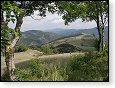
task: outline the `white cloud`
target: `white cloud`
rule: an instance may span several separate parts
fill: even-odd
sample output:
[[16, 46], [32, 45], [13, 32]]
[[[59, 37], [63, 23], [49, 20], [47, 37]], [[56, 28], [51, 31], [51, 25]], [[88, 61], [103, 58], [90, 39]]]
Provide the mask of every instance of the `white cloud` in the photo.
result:
[[59, 23], [63, 23], [65, 21], [62, 19], [56, 19], [51, 22], [53, 23], [57, 23], [55, 24]]
[[[56, 14], [52, 14], [47, 12], [46, 17], [43, 18], [44, 19], [39, 20], [35, 20], [28, 16], [24, 18], [23, 23], [21, 29], [21, 31], [34, 30], [45, 30], [57, 28], [65, 28], [70, 29], [68, 28], [80, 29], [84, 29], [96, 27], [96, 23], [94, 21], [90, 22], [85, 22], [87, 23], [81, 21], [83, 20], [79, 19], [78, 19], [74, 22], [68, 24], [70, 25], [65, 26], [64, 21], [61, 16], [60, 16]], [[37, 16], [37, 13], [39, 12], [34, 12], [36, 13], [32, 16], [36, 19], [38, 19], [42, 17]], [[9, 26], [13, 28], [16, 26], [10, 22], [9, 25]]]
[[80, 19], [76, 20], [75, 22], [69, 23], [69, 27], [71, 28], [80, 29], [86, 29], [96, 27], [96, 25], [95, 21], [89, 22], [82, 22], [82, 20]]

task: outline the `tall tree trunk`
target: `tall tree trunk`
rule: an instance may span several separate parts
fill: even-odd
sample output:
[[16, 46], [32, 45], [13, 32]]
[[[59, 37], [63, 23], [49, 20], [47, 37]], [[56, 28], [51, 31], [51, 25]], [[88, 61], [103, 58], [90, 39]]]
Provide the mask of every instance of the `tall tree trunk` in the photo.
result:
[[101, 51], [102, 43], [102, 36], [101, 29], [99, 23], [99, 19], [98, 17], [97, 23], [97, 27], [99, 36], [98, 45], [98, 52]]
[[[98, 51], [103, 51], [104, 49], [104, 28], [103, 15], [101, 12], [100, 14], [100, 10], [102, 10], [102, 8], [97, 2], [96, 5], [97, 12], [96, 17], [97, 15], [96, 19], [98, 20], [96, 20], [98, 32], [99, 36], [98, 47]], [[101, 16], [99, 15], [101, 14]], [[100, 19], [101, 18], [101, 21]]]
[[104, 26], [102, 26], [102, 47], [101, 47], [103, 52], [104, 49], [104, 43], [105, 45], [104, 40]]
[[[10, 48], [6, 47], [5, 58], [6, 65], [7, 69], [8, 79], [14, 81], [15, 79], [15, 75], [14, 71], [15, 67], [14, 63], [14, 59], [12, 50], [11, 49], [13, 48]], [[7, 51], [10, 50], [12, 51]]]
[[98, 51], [101, 51], [102, 43], [102, 38], [100, 30], [99, 32], [99, 36], [98, 47]]
[[5, 52], [5, 60], [7, 68], [7, 70], [10, 82], [11, 81], [15, 81], [16, 76], [15, 75], [15, 69], [14, 58], [14, 54], [15, 46], [19, 39], [20, 34], [19, 36], [20, 33], [20, 29], [23, 22], [23, 16], [24, 16], [22, 13], [21, 16], [20, 14], [18, 18], [17, 16], [16, 28], [15, 26], [15, 32], [19, 33], [17, 34], [19, 35], [15, 35], [17, 36], [12, 40], [10, 45], [6, 47]]
[[104, 49], [104, 43], [105, 45], [104, 40], [104, 27], [101, 23], [101, 26], [98, 27], [99, 38], [98, 45], [98, 51], [103, 51]]
[[15, 70], [14, 59], [14, 48], [16, 44], [19, 39], [19, 35], [18, 37], [14, 38], [12, 42], [9, 46], [6, 47], [5, 52], [5, 60], [7, 69], [7, 73], [9, 78], [9, 80], [14, 81], [15, 81], [15, 77], [16, 79], [15, 75], [15, 71], [13, 70]]

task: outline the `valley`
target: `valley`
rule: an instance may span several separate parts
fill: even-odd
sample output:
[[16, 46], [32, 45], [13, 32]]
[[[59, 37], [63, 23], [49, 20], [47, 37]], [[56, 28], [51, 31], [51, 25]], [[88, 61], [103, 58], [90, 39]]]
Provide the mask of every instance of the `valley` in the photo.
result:
[[[21, 38], [16, 46], [16, 50], [14, 54], [14, 58], [16, 69], [16, 74], [17, 80], [24, 81], [70, 81], [70, 80], [75, 81], [75, 80], [80, 81], [82, 80], [82, 76], [86, 81], [95, 80], [93, 81], [101, 80], [99, 81], [107, 80], [108, 76], [109, 75], [105, 72], [108, 70], [107, 61], [108, 63], [107, 52], [109, 51], [102, 52], [102, 54], [98, 53], [96, 50], [95, 45], [95, 41], [96, 37], [94, 35], [83, 32], [73, 34], [65, 36], [63, 36], [59, 34], [47, 32], [44, 32], [36, 30], [30, 30], [32, 31], [27, 31], [27, 35], [26, 32], [22, 33], [22, 37]], [[6, 70], [5, 58], [2, 55], [1, 58], [1, 72], [2, 80], [6, 80], [4, 74], [4, 73]], [[94, 69], [93, 67], [95, 67], [95, 69], [98, 73], [97, 72], [98, 77], [97, 78], [93, 71], [94, 70], [90, 70], [90, 65], [92, 66], [91, 69]], [[88, 78], [84, 78], [86, 77], [86, 74], [84, 70], [85, 70], [88, 72], [89, 76]], [[104, 76], [100, 73], [100, 69], [104, 72]], [[95, 78], [96, 79], [94, 79], [90, 76], [93, 74]], [[72, 69], [75, 69], [75, 71], [79, 71], [75, 73]], [[99, 66], [103, 65], [104, 67], [104, 69]], [[86, 67], [88, 68], [84, 68], [84, 66]], [[77, 79], [76, 77], [75, 75], [77, 75]], [[99, 58], [100, 60], [97, 59]]]
[[[4, 82], [34, 82], [62, 82], [109, 82], [109, 21], [109, 1], [1, 1], [1, 81]], [[25, 85], [26, 88], [30, 87], [30, 85]], [[5, 86], [10, 87], [9, 84]]]
[[[96, 28], [95, 26], [95, 28], [87, 29], [60, 29], [62, 28], [56, 29], [42, 31], [40, 30], [32, 30], [26, 31], [21, 33], [21, 37], [17, 44], [18, 45], [22, 43], [28, 45], [29, 46], [36, 45], [41, 46], [43, 44], [50, 43], [48, 42], [54, 41], [58, 39], [64, 38], [65, 37], [74, 36], [78, 34], [83, 33], [91, 35], [93, 35], [94, 34], [97, 38], [98, 36], [98, 32]], [[108, 26], [106, 26], [105, 31], [105, 39], [104, 37], [105, 41], [108, 41]]]

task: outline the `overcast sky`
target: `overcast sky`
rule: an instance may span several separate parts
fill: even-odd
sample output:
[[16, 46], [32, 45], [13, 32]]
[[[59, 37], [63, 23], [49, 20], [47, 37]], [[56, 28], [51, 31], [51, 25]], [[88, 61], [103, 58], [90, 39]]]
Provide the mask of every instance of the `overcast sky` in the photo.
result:
[[[61, 18], [62, 17], [56, 14], [47, 13], [47, 16], [44, 18], [40, 20], [35, 20], [33, 19], [29, 16], [24, 18], [23, 23], [21, 27], [21, 31], [34, 30], [45, 30], [58, 28], [62, 28], [71, 29], [71, 28], [76, 29], [86, 29], [96, 27], [96, 25], [95, 21], [89, 22], [83, 22], [81, 21], [83, 20], [79, 19], [74, 22], [68, 24], [70, 25], [64, 25], [64, 20]], [[36, 19], [40, 19], [41, 18], [37, 16], [37, 12], [34, 12], [36, 13], [32, 16]], [[16, 25], [11, 22], [9, 24], [9, 26], [12, 28], [14, 28], [14, 25]]]

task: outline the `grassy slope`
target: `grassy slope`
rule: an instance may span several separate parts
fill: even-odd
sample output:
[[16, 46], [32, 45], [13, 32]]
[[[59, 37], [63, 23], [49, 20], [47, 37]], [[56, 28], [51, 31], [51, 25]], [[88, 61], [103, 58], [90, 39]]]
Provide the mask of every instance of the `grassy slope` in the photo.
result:
[[72, 36], [64, 37], [65, 38], [60, 38], [56, 40], [49, 43], [48, 44], [54, 47], [55, 47], [61, 44], [67, 43], [79, 48], [83, 50], [87, 50], [85, 51], [90, 50], [95, 50], [94, 45], [94, 37], [91, 35], [83, 33], [80, 34]]
[[[27, 62], [33, 58], [35, 58], [34, 55], [41, 52], [37, 51], [38, 50], [32, 50], [30, 49], [25, 52], [15, 53], [14, 57], [15, 55], [15, 59], [14, 59], [16, 67], [22, 67], [20, 68], [24, 67], [23, 68], [28, 64]], [[60, 54], [50, 55], [46, 55], [40, 56], [38, 57], [44, 61], [46, 60], [46, 62], [48, 58], [51, 62], [53, 58], [54, 59], [61, 59], [59, 61], [62, 59], [67, 59], [65, 58], [72, 56], [70, 55], [82, 54], [84, 53], [80, 53], [76, 52], [77, 53], [70, 53], [72, 54], [68, 53]], [[6, 66], [5, 67], [5, 63], [4, 59], [5, 61], [4, 57], [1, 57], [1, 74], [2, 74], [4, 69]]]
[[[39, 52], [35, 50], [29, 50], [31, 49], [27, 50], [26, 52], [15, 53], [14, 56], [15, 60], [14, 58], [15, 64], [20, 63], [26, 61], [27, 61], [33, 58], [33, 56], [35, 53], [39, 53]], [[5, 67], [6, 67], [5, 63], [5, 59], [2, 55], [1, 58], [1, 74], [2, 73], [4, 72], [2, 71], [4, 68]]]
[[[64, 53], [62, 54], [46, 55], [41, 56], [37, 57], [41, 59], [39, 60], [43, 62], [42, 63], [41, 65], [38, 62], [36, 62], [37, 59], [33, 59], [35, 60], [36, 63], [31, 63], [33, 65], [31, 66], [29, 65], [31, 67], [29, 71], [28, 65], [28, 63], [30, 63], [30, 59], [32, 59], [32, 58], [35, 53], [39, 53], [37, 51], [33, 50], [29, 50], [25, 52], [18, 53], [14, 54], [16, 55], [15, 61], [17, 69], [18, 68], [22, 70], [18, 71], [19, 72], [18, 77], [21, 79], [19, 80], [27, 81], [25, 80], [34, 81], [57, 81], [62, 80], [60, 81], [73, 80], [77, 81], [81, 80], [88, 81], [86, 80], [94, 81], [92, 80], [96, 81], [94, 80], [100, 81], [107, 80], [108, 75], [107, 71], [108, 71], [107, 63], [108, 61], [107, 56], [103, 57], [102, 58], [102, 54], [90, 53], [85, 55], [85, 57], [83, 58], [80, 56], [78, 57], [79, 54], [83, 54], [84, 56], [84, 53], [77, 52], [75, 53]], [[39, 70], [41, 73], [39, 73], [43, 76], [39, 77], [35, 75], [37, 74], [35, 73], [33, 75], [30, 73], [35, 71], [38, 74]], [[69, 58], [69, 57], [73, 55], [77, 55], [77, 57]], [[67, 69], [66, 71], [68, 60], [69, 62], [69, 64], [68, 65], [70, 69]], [[40, 70], [37, 69], [35, 68], [41, 66], [40, 69]], [[75, 69], [75, 71], [73, 70], [71, 69]], [[71, 74], [69, 73], [70, 71], [71, 73]], [[87, 73], [89, 74], [86, 74]], [[31, 61], [32, 62], [32, 60]]]
[[27, 45], [31, 45], [29, 46], [34, 45], [40, 45], [48, 42], [56, 39], [60, 37], [60, 35], [53, 33], [49, 32], [45, 32], [38, 30], [30, 30], [28, 31], [22, 32], [22, 35], [20, 39], [17, 44], [18, 45], [22, 43], [26, 44]]

